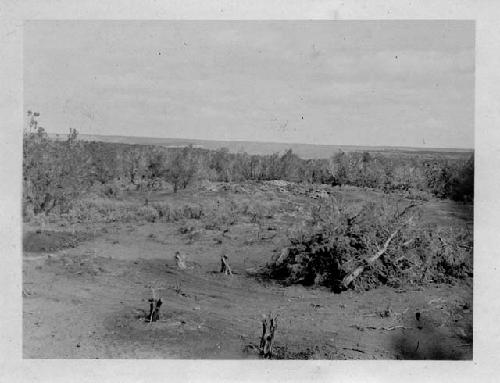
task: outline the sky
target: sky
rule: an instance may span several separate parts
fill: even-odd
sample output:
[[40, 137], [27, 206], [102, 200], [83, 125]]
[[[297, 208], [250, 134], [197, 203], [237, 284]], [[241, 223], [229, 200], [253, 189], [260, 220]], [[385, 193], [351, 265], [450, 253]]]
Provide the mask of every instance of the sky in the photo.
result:
[[41, 113], [39, 122], [49, 133], [67, 133], [72, 127], [84, 134], [282, 142], [318, 144], [474, 148], [474, 23], [470, 21], [26, 21], [24, 28], [24, 108]]

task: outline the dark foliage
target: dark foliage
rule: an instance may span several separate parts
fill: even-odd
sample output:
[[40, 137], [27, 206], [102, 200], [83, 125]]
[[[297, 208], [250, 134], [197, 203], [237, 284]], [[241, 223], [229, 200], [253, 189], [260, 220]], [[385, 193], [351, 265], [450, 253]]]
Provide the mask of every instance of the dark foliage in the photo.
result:
[[[392, 206], [388, 206], [382, 203], [365, 203], [357, 212], [337, 210], [329, 215], [327, 220], [320, 219], [321, 223], [307, 232], [294, 233], [289, 237], [290, 243], [283, 251], [268, 264], [264, 272], [269, 278], [279, 280], [287, 284], [320, 285], [328, 287], [338, 293], [348, 287], [366, 290], [382, 285], [397, 287], [406, 284], [429, 282], [444, 283], [472, 276], [473, 265], [472, 250], [472, 234], [469, 230], [461, 228], [440, 229], [434, 226], [430, 227], [420, 225], [418, 207], [410, 205], [400, 211]], [[344, 286], [342, 282], [345, 276], [363, 264], [364, 272], [354, 281], [352, 286]], [[377, 253], [390, 236], [397, 231], [395, 235], [384, 253], [372, 264], [367, 264], [367, 259]]]
[[191, 147], [171, 148], [98, 142], [85, 142], [77, 140], [77, 130], [71, 130], [65, 141], [49, 139], [43, 128], [38, 126], [38, 113], [29, 112], [29, 130], [25, 132], [23, 142], [24, 216], [55, 211], [66, 212], [69, 206], [69, 202], [96, 185], [105, 185], [101, 192], [109, 197], [119, 197], [119, 187], [151, 190], [160, 187], [163, 182], [172, 184], [174, 193], [200, 180], [231, 182], [270, 180], [280, 179], [293, 182], [314, 183], [323, 183], [374, 188], [387, 191], [406, 191], [416, 198], [425, 198], [421, 193], [429, 193], [441, 198], [450, 198], [461, 201], [472, 201], [474, 188], [474, 157], [467, 160], [406, 153], [395, 154], [359, 152], [337, 153], [329, 159], [305, 160], [300, 158], [290, 150], [281, 155], [249, 155], [245, 153], [230, 153], [226, 148], [214, 151]]

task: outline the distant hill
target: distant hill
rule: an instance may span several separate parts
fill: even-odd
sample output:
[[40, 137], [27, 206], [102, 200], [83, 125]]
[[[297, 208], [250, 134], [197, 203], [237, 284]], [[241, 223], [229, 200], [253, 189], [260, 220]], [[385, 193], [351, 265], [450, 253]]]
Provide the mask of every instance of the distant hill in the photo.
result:
[[[128, 144], [151, 145], [158, 145], [166, 147], [183, 147], [191, 145], [195, 147], [213, 150], [226, 147], [230, 152], [245, 152], [249, 154], [254, 154], [263, 155], [275, 153], [282, 153], [290, 148], [299, 156], [306, 159], [327, 158], [341, 150], [345, 152], [355, 152], [362, 151], [391, 153], [400, 152], [410, 152], [415, 154], [420, 153], [424, 154], [439, 153], [445, 155], [460, 155], [473, 153], [473, 149], [435, 148], [392, 147], [388, 146], [366, 146], [344, 145], [322, 145], [289, 143], [267, 142], [243, 141], [226, 141], [170, 138], [142, 137], [128, 136], [96, 135], [79, 134], [79, 139], [87, 141], [96, 141]], [[49, 137], [56, 139], [66, 139], [66, 135], [49, 134]]]

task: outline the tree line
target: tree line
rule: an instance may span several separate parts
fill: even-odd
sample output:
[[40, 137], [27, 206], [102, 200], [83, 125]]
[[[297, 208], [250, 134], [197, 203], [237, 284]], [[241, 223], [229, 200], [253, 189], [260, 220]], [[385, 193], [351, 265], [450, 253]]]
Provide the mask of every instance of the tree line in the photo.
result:
[[24, 132], [23, 147], [23, 201], [25, 208], [30, 207], [34, 214], [47, 213], [55, 210], [62, 211], [68, 208], [70, 202], [96, 184], [107, 185], [118, 182], [129, 187], [152, 189], [162, 182], [170, 182], [175, 193], [200, 180], [227, 182], [257, 181], [279, 179], [294, 182], [360, 186], [388, 191], [399, 190], [414, 190], [428, 192], [440, 198], [449, 198], [462, 201], [471, 201], [473, 197], [474, 171], [474, 158], [447, 158], [443, 156], [427, 156], [402, 154], [389, 156], [383, 153], [357, 152], [337, 152], [327, 159], [302, 159], [290, 150], [282, 154], [276, 153], [269, 155], [250, 155], [246, 153], [231, 153], [227, 149], [211, 150], [191, 147], [173, 148], [145, 145], [135, 145], [78, 140], [78, 132], [73, 129], [64, 141], [50, 139], [43, 128], [38, 126], [32, 114], [29, 129]]

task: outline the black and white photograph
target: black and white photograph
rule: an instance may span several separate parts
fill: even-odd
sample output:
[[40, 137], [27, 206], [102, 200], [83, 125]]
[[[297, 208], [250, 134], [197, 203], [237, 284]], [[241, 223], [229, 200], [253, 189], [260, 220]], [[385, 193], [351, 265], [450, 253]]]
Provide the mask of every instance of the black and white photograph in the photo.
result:
[[23, 25], [22, 253], [22, 353], [24, 359], [90, 359], [473, 360], [473, 295], [475, 22], [470, 20], [375, 20], [217, 21], [191, 20], [111, 21], [31, 20]]

